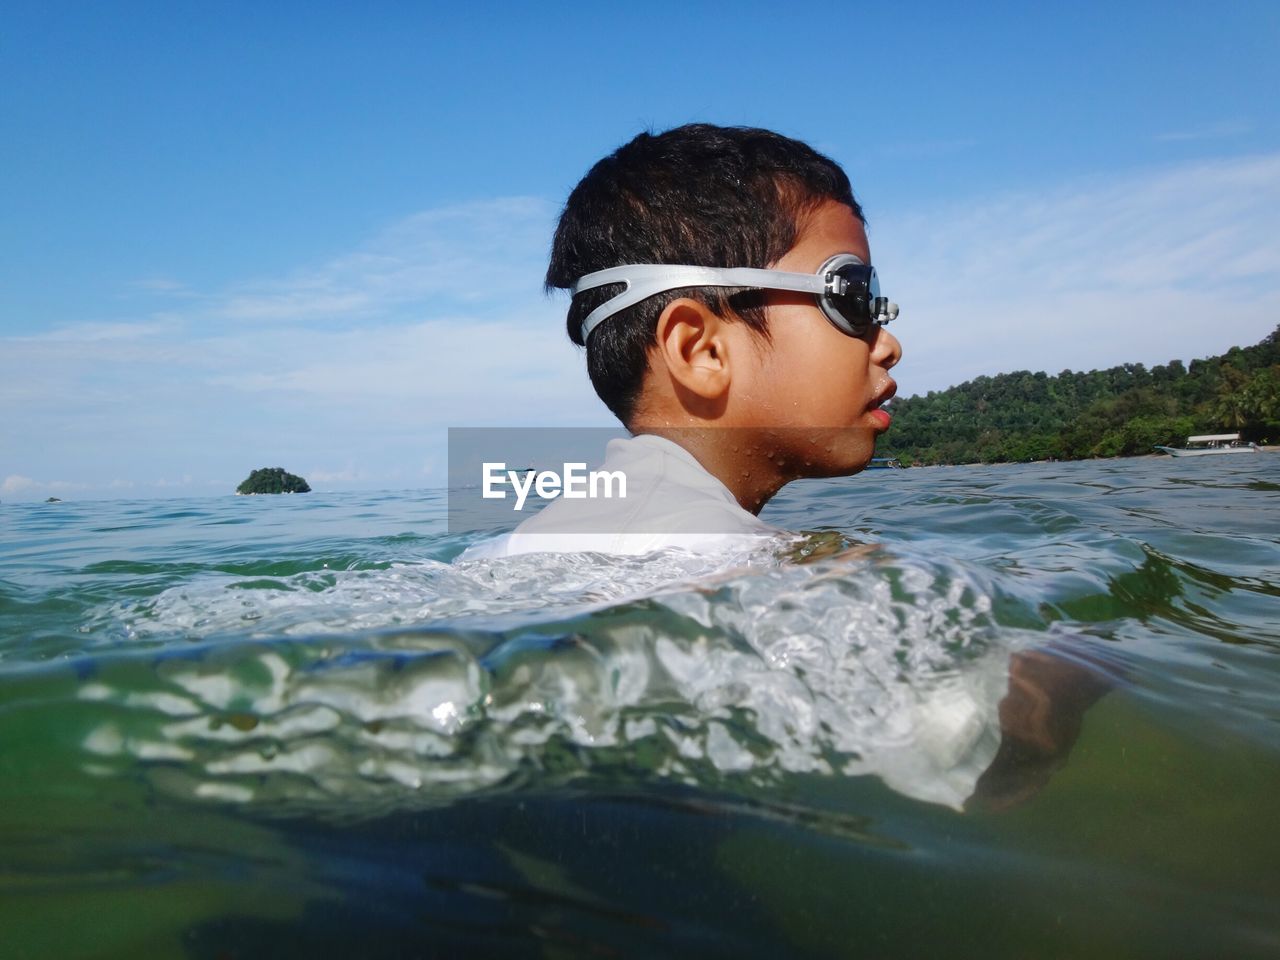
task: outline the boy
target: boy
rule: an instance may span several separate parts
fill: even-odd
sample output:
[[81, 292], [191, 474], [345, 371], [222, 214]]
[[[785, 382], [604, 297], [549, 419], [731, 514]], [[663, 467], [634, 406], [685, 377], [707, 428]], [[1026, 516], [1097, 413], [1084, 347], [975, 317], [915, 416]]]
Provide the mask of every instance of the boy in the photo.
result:
[[[791, 479], [854, 474], [866, 466], [891, 418], [881, 407], [896, 391], [888, 372], [901, 358], [900, 344], [883, 326], [898, 310], [878, 294], [861, 210], [840, 167], [804, 144], [764, 130], [691, 124], [658, 135], [642, 134], [595, 165], [569, 196], [555, 235], [546, 286], [572, 292], [567, 319], [569, 338], [586, 348], [588, 371], [595, 390], [633, 436], [609, 443], [603, 470], [626, 474], [626, 500], [556, 500], [506, 538], [484, 547], [482, 555], [590, 551], [635, 555], [674, 546], [697, 551], [750, 546], [779, 533], [756, 517], [767, 501]], [[866, 768], [906, 795], [960, 807], [968, 800], [1000, 807], [1020, 801], [1041, 787], [1075, 741], [1083, 711], [1106, 687], [1096, 675], [1046, 653], [1032, 651], [949, 680], [893, 722], [909, 732], [893, 749], [862, 758]], [[998, 706], [1008, 669], [1009, 690]]]
[[609, 443], [603, 470], [627, 476], [626, 500], [555, 501], [484, 554], [587, 550], [637, 554], [674, 546], [695, 550], [717, 549], [777, 533], [756, 516], [771, 497], [792, 479], [853, 474], [865, 467], [891, 418], [881, 407], [896, 391], [888, 372], [902, 356], [898, 341], [882, 327], [898, 310], [879, 295], [860, 209], [841, 168], [803, 143], [764, 130], [695, 124], [656, 135], [642, 134], [594, 166], [571, 193], [556, 231], [545, 284], [572, 292], [567, 321], [569, 338], [586, 348], [588, 372], [598, 394], [634, 437]]

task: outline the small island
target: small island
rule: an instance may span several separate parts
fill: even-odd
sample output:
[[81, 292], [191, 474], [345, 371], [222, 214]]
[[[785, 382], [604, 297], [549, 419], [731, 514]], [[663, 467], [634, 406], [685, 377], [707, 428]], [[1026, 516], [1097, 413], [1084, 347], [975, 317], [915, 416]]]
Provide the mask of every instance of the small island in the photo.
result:
[[254, 469], [247, 479], [236, 488], [236, 495], [280, 494], [285, 493], [306, 493], [312, 491], [305, 479], [290, 473], [279, 467]]

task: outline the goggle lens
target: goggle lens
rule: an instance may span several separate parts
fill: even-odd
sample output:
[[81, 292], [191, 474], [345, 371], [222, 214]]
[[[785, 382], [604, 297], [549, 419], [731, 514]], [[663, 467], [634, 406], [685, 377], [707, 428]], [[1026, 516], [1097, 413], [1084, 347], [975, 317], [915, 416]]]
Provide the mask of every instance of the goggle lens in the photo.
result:
[[875, 326], [889, 322], [897, 312], [881, 294], [878, 279], [874, 267], [862, 263], [851, 255], [842, 255], [832, 260], [827, 269], [828, 293], [819, 298], [824, 314], [842, 331], [853, 336], [865, 336]]

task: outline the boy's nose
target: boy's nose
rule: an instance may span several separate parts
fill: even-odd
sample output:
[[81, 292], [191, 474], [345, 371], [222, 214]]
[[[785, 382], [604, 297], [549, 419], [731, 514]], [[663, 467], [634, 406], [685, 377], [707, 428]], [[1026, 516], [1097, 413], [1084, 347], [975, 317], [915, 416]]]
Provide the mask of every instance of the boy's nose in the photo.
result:
[[872, 362], [883, 369], [888, 370], [897, 364], [901, 358], [902, 352], [901, 345], [897, 338], [884, 327], [877, 327], [870, 355]]

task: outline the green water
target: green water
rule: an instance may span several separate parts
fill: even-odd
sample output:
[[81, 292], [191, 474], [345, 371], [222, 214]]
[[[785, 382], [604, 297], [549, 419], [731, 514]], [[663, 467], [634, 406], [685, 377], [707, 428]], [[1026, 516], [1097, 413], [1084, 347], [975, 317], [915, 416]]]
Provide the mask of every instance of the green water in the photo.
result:
[[[0, 957], [589, 956], [745, 956], [1274, 957], [1280, 950], [1280, 697], [1280, 459], [1264, 456], [891, 471], [790, 487], [764, 515], [786, 529], [835, 532], [727, 564], [685, 559], [524, 558], [455, 562], [474, 537], [446, 534], [444, 496], [434, 492], [0, 505]], [[932, 717], [962, 689], [987, 706], [968, 718], [996, 735], [976, 783], [936, 765], [910, 766]], [[1022, 696], [1004, 696], [1009, 669]]]

